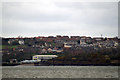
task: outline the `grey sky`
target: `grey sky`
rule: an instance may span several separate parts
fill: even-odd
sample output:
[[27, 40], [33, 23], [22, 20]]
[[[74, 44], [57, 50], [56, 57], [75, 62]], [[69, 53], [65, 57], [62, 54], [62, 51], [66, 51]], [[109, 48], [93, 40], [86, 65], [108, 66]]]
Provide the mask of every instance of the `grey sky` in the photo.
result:
[[60, 2], [54, 1], [47, 1], [47, 2], [43, 0], [44, 1], [36, 2], [9, 2], [3, 3], [2, 19], [2, 25], [3, 23], [2, 32], [2, 36], [7, 37], [16, 37], [20, 35], [24, 37], [27, 36], [47, 36], [66, 35], [70, 36], [74, 35], [79, 36], [90, 36], [92, 37], [97, 36], [99, 37], [102, 33], [104, 37], [114, 37], [118, 35], [118, 3], [116, 2], [73, 2], [65, 1], [67, 2], [58, 1]]

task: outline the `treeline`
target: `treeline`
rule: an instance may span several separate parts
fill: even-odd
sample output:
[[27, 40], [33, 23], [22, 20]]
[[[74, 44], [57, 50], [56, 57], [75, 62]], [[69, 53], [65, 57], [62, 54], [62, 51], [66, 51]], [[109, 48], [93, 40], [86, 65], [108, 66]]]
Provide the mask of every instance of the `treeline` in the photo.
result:
[[99, 64], [104, 65], [120, 65], [120, 54], [119, 49], [120, 51], [120, 46], [116, 47], [118, 48], [104, 49], [100, 50], [91, 52], [87, 52], [86, 54], [86, 52], [81, 50], [82, 51], [77, 51], [65, 50], [64, 53], [58, 55], [60, 56], [56, 58], [48, 61], [49, 64], [57, 65], [61, 65], [59, 64], [64, 65], [84, 65], [84, 64], [86, 65], [91, 64], [95, 65]]

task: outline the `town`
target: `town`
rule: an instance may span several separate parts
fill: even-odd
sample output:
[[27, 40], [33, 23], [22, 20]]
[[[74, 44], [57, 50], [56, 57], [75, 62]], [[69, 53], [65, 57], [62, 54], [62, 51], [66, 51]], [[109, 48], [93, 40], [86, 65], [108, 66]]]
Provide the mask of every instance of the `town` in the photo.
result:
[[[56, 37], [52, 36], [44, 37], [45, 36], [31, 37], [24, 37], [24, 38], [20, 36], [16, 38], [2, 38], [2, 42], [1, 49], [0, 49], [2, 53], [2, 61], [4, 66], [5, 64], [3, 63], [17, 63], [19, 62], [21, 64], [30, 63], [39, 64], [39, 61], [41, 64], [54, 65], [89, 65], [87, 64], [96, 65], [118, 65], [120, 60], [119, 50], [120, 46], [119, 47], [120, 40], [118, 37], [110, 38], [105, 37], [104, 39], [101, 35], [101, 37], [95, 37], [77, 36], [65, 36], [57, 35]], [[51, 58], [50, 56], [51, 54]]]

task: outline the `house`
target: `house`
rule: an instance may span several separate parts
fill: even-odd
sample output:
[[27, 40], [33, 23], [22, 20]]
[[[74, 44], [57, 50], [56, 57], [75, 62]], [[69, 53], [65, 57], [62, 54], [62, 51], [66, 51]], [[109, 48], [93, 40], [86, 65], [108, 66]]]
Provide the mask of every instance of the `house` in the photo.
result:
[[63, 36], [62, 39], [67, 40], [69, 40], [69, 36]]
[[17, 42], [21, 45], [24, 45], [24, 40], [20, 40]]
[[71, 46], [66, 43], [64, 43], [64, 48], [71, 48], [73, 46]]
[[41, 53], [47, 53], [47, 50], [46, 49], [42, 49]]
[[71, 36], [71, 39], [76, 40], [80, 39], [80, 36]]
[[79, 44], [75, 41], [67, 41], [66, 44], [70, 45], [74, 45]]
[[17, 59], [10, 59], [10, 63], [17, 63]]
[[48, 48], [48, 52], [52, 52], [52, 49], [50, 48]]
[[56, 50], [57, 53], [63, 52], [63, 49], [59, 49], [61, 50]]
[[8, 44], [12, 44], [15, 40], [16, 39], [9, 39], [8, 42]]
[[103, 41], [103, 38], [101, 37], [96, 37], [92, 39], [96, 40], [98, 42]]
[[86, 40], [84, 39], [80, 39], [80, 45], [85, 44], [86, 44]]
[[114, 42], [114, 46], [117, 47], [119, 45], [118, 42]]
[[59, 49], [55, 47], [56, 48], [52, 48], [54, 49], [51, 51], [56, 52], [58, 53], [63, 52], [63, 49]]
[[61, 38], [61, 35], [57, 35], [56, 38]]

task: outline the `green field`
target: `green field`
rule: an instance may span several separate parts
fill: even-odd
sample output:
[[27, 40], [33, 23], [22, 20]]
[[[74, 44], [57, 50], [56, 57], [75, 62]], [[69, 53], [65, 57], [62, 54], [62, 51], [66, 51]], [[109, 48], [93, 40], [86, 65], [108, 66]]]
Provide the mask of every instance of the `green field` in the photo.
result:
[[2, 45], [0, 45], [0, 49], [2, 49]]
[[[8, 48], [9, 49], [16, 48], [21, 45], [0, 45], [0, 49], [3, 49]], [[27, 47], [24, 45], [22, 45], [22, 47]]]

